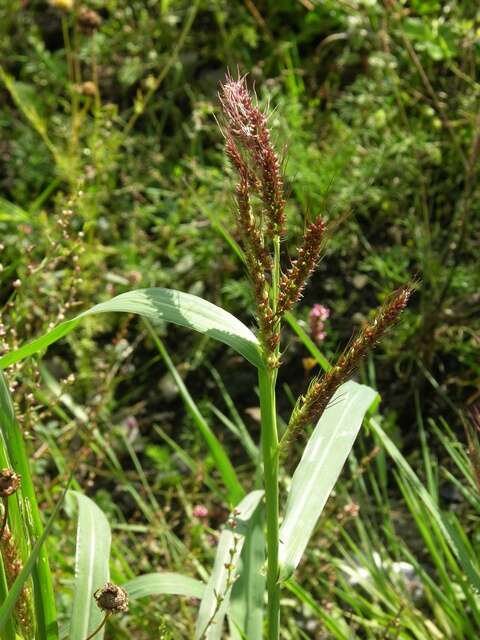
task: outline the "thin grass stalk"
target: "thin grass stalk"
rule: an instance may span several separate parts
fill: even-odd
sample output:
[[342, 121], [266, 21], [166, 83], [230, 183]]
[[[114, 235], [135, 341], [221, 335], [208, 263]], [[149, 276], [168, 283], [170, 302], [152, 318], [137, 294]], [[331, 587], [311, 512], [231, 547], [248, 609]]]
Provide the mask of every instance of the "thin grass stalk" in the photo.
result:
[[279, 465], [278, 452], [278, 441], [275, 392], [276, 370], [266, 369], [258, 369], [261, 414], [262, 418], [262, 451], [264, 471], [264, 483], [266, 503], [266, 516], [267, 532], [266, 536], [267, 552], [267, 583], [268, 603], [267, 608], [268, 640], [277, 640], [279, 636], [280, 614], [280, 586], [278, 582], [279, 568], [278, 556], [279, 552], [279, 505], [278, 472]]

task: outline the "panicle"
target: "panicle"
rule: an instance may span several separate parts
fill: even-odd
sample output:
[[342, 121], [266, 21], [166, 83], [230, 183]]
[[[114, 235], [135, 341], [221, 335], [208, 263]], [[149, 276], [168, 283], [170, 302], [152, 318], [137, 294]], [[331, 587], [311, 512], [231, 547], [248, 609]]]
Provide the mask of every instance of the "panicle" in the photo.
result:
[[291, 308], [300, 298], [307, 281], [314, 270], [317, 264], [322, 246], [325, 229], [325, 222], [319, 217], [313, 222], [309, 224], [304, 233], [302, 244], [298, 251], [297, 257], [292, 263], [290, 267], [281, 279], [279, 300], [277, 310], [277, 315], [282, 315]]
[[251, 187], [257, 191], [262, 201], [262, 215], [265, 219], [269, 236], [283, 235], [285, 231], [285, 207], [284, 188], [280, 162], [277, 153], [272, 145], [266, 117], [258, 107], [254, 105], [247, 89], [245, 77], [241, 77], [237, 81], [227, 76], [227, 82], [221, 87], [220, 99], [227, 122], [227, 140], [230, 135], [237, 145], [244, 150], [249, 159], [249, 176]]
[[351, 377], [361, 361], [378, 342], [389, 328], [396, 322], [401, 312], [405, 308], [413, 290], [413, 286], [405, 285], [394, 293], [382, 306], [377, 312], [372, 322], [366, 324], [333, 366], [321, 377], [313, 380], [307, 392], [300, 400], [293, 412], [285, 434], [281, 442], [282, 453], [285, 454], [299, 431], [307, 424], [319, 419], [338, 387]]

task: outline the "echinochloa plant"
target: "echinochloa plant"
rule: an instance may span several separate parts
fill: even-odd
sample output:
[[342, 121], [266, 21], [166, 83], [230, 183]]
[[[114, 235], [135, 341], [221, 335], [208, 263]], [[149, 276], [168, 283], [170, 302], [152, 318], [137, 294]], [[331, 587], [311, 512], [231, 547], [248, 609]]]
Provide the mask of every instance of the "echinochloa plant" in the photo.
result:
[[[0, 632], [9, 623], [8, 639], [15, 637], [15, 625], [27, 630], [26, 637], [50, 638], [56, 619], [53, 584], [44, 547], [36, 541], [44, 540], [61, 504], [60, 500], [43, 530], [22, 436], [14, 416], [14, 406], [1, 370], [45, 349], [74, 329], [88, 315], [110, 312], [134, 313], [143, 317], [170, 372], [178, 373], [155, 331], [154, 322], [169, 322], [204, 334], [234, 349], [257, 369], [261, 419], [261, 446], [251, 454], [264, 487], [243, 487], [223, 446], [206, 422], [197, 415], [196, 425], [210, 451], [225, 491], [225, 500], [235, 508], [220, 534], [213, 568], [206, 582], [175, 574], [175, 589], [171, 591], [170, 576], [160, 575], [161, 588], [155, 574], [139, 577], [142, 594], [158, 595], [159, 589], [200, 598], [194, 640], [219, 640], [226, 616], [231, 630], [250, 640], [279, 640], [281, 586], [297, 569], [317, 522], [352, 447], [365, 415], [378, 397], [374, 390], [350, 380], [362, 360], [396, 321], [407, 304], [413, 288], [407, 284], [389, 296], [370, 321], [366, 322], [331, 365], [323, 361], [324, 374], [313, 379], [295, 404], [290, 417], [281, 431], [277, 422], [276, 393], [278, 371], [282, 364], [282, 322], [298, 301], [317, 265], [329, 234], [325, 218], [319, 215], [305, 224], [303, 236], [292, 257], [281, 254], [287, 234], [286, 197], [282, 165], [272, 140], [268, 119], [247, 88], [246, 78], [227, 78], [219, 93], [223, 112], [221, 123], [226, 155], [236, 176], [235, 218], [247, 274], [252, 287], [257, 328], [255, 333], [227, 310], [197, 296], [173, 289], [157, 288], [130, 290], [66, 320], [36, 339], [0, 357], [0, 448], [5, 463], [0, 475], [0, 569], [4, 568], [0, 591], [11, 591], [2, 607], [8, 612], [0, 616]], [[71, 639], [100, 638], [111, 615], [128, 611], [128, 586], [135, 594], [135, 578], [122, 587], [109, 582], [108, 545], [84, 544], [84, 540], [109, 540], [108, 522], [94, 502], [76, 490], [72, 494], [78, 504], [77, 567], [71, 619]], [[23, 568], [16, 537], [21, 505], [17, 498], [29, 502], [32, 518], [31, 556]], [[280, 515], [279, 467], [285, 460], [294, 470]], [[322, 340], [328, 309], [319, 304], [313, 317], [316, 337]], [[27, 582], [27, 570], [32, 572], [33, 599]], [[103, 535], [88, 527], [95, 522]], [[10, 458], [15, 461], [14, 469], [7, 466]], [[193, 403], [183, 386], [182, 395]], [[300, 461], [294, 456], [303, 449]], [[266, 570], [261, 566], [266, 556]], [[32, 601], [35, 615], [30, 615]]]
[[258, 332], [265, 368], [259, 371], [259, 382], [262, 426], [262, 456], [266, 509], [267, 582], [268, 597], [267, 632], [269, 640], [278, 639], [280, 632], [279, 530], [279, 492], [278, 477], [280, 460], [290, 454], [294, 441], [308, 425], [317, 421], [328, 406], [336, 390], [350, 377], [368, 352], [397, 320], [413, 291], [408, 284], [396, 291], [378, 311], [373, 320], [364, 326], [329, 371], [313, 380], [304, 395], [299, 398], [282, 438], [278, 430], [276, 408], [276, 385], [278, 369], [281, 364], [281, 330], [283, 317], [300, 299], [308, 280], [317, 266], [327, 237], [325, 220], [319, 216], [305, 226], [302, 240], [294, 258], [284, 268], [281, 253], [282, 239], [288, 234], [285, 210], [286, 199], [281, 162], [272, 142], [267, 114], [261, 111], [254, 97], [249, 93], [245, 77], [234, 79], [228, 76], [220, 91], [220, 99], [224, 116], [222, 128], [225, 139], [225, 151], [237, 176], [235, 192], [237, 228], [244, 252], [247, 272], [252, 285], [255, 298]]

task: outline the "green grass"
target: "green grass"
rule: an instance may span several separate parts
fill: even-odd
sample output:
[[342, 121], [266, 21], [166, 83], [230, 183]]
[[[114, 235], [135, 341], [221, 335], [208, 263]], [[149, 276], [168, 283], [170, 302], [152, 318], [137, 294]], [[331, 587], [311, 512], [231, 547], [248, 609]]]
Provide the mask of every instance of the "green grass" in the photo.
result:
[[[269, 119], [276, 141], [285, 145], [291, 235], [281, 243], [286, 255], [293, 255], [306, 220], [324, 212], [331, 225], [328, 253], [287, 330], [278, 398], [278, 423], [282, 428], [305, 381], [312, 357], [324, 370], [351, 336], [352, 322], [360, 324], [389, 291], [413, 276], [419, 279], [417, 293], [401, 324], [363, 366], [359, 380], [382, 395], [380, 413], [369, 418], [382, 428], [361, 438], [300, 566], [282, 594], [284, 638], [475, 638], [478, 625], [478, 489], [463, 434], [464, 409], [478, 401], [478, 248], [478, 103], [476, 9], [467, 3], [411, 2], [406, 16], [399, 4], [318, 2], [249, 3], [163, 2], [147, 13], [141, 1], [88, 2], [103, 17], [100, 29], [92, 35], [81, 30], [73, 13], [15, 0], [0, 8], [1, 107], [0, 112], [0, 358], [8, 367], [2, 391], [0, 464], [22, 474], [22, 491], [9, 500], [9, 521], [29, 591], [27, 607], [38, 625], [37, 638], [52, 637], [51, 623], [58, 618], [61, 639], [68, 637], [74, 599], [77, 514], [69, 498], [49, 523], [76, 464], [70, 488], [92, 499], [108, 519], [112, 532], [109, 574], [116, 584], [134, 584], [129, 616], [109, 619], [105, 637], [180, 638], [194, 637], [200, 585], [208, 582], [215, 555], [214, 542], [230, 508], [248, 491], [260, 488], [257, 374], [225, 345], [160, 323], [153, 329], [125, 314], [87, 316], [79, 327], [46, 350], [48, 333], [91, 307], [132, 289], [175, 288], [207, 299], [251, 326], [253, 304], [230, 214], [233, 184], [222, 157], [222, 140], [216, 126], [218, 82], [226, 68], [249, 72], [262, 102], [277, 106]], [[309, 308], [318, 301], [332, 308], [325, 341], [316, 345], [307, 330]], [[232, 585], [230, 625], [247, 625], [243, 583]], [[410, 563], [417, 591], [393, 571], [396, 562]], [[34, 358], [14, 362], [17, 351], [41, 335]], [[16, 631], [33, 635], [8, 614], [2, 634], [14, 640]], [[12, 604], [4, 570], [0, 575], [0, 606]], [[157, 574], [166, 570], [199, 581], [184, 585]], [[256, 536], [246, 544], [250, 561], [260, 563]], [[362, 569], [367, 577], [352, 587], [347, 576]], [[32, 556], [35, 543], [49, 525], [48, 541]], [[199, 503], [209, 508], [206, 520], [191, 515]], [[258, 634], [258, 596], [249, 634]], [[287, 492], [292, 478], [281, 472], [280, 489]], [[80, 86], [93, 81], [97, 91], [89, 97]], [[145, 584], [134, 582], [139, 574], [157, 576]]]

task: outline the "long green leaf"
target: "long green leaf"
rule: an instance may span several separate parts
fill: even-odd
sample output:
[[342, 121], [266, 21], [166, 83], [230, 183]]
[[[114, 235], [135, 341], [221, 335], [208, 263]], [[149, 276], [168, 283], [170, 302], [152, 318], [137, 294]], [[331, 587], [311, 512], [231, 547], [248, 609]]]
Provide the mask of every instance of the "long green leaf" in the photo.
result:
[[131, 600], [152, 596], [161, 595], [177, 595], [197, 598], [201, 599], [204, 593], [205, 587], [204, 583], [191, 577], [175, 573], [166, 572], [164, 573], [152, 573], [139, 576], [125, 583], [123, 587], [127, 592]]
[[445, 539], [462, 566], [464, 571], [473, 587], [480, 592], [480, 571], [479, 567], [474, 565], [459, 538], [455, 534], [455, 530], [440, 509], [434, 500], [413, 470], [405, 458], [393, 442], [373, 418], [369, 422], [369, 426], [377, 436], [404, 476], [410, 483], [413, 487], [442, 533]]
[[[264, 491], [254, 491], [247, 495], [236, 508], [234, 518], [236, 527], [227, 524], [220, 536], [212, 574], [205, 588], [197, 620], [195, 635], [195, 640], [219, 640], [222, 636], [223, 622], [229, 603], [231, 588], [228, 584], [229, 575], [234, 577], [237, 571], [240, 557], [247, 533], [248, 533], [250, 521], [264, 494]], [[218, 598], [222, 598], [220, 606]]]
[[[44, 531], [30, 471], [29, 461], [25, 448], [21, 431], [15, 417], [13, 405], [3, 373], [0, 370], [0, 427], [11, 464], [14, 470], [21, 475], [22, 481], [20, 493], [25, 515], [25, 521], [28, 525], [29, 535], [32, 543], [42, 537]], [[34, 588], [35, 612], [37, 634], [38, 640], [54, 640], [58, 639], [57, 620], [54, 593], [47, 552], [44, 544], [39, 546], [31, 570]]]
[[[90, 498], [76, 491], [69, 492], [76, 500], [78, 504], [78, 515], [75, 570], [75, 582], [73, 604], [70, 628], [70, 640], [77, 640], [87, 637], [101, 622], [103, 614], [96, 604], [93, 596], [94, 592], [105, 584], [109, 579], [109, 567], [111, 534], [109, 524], [103, 512]], [[104, 629], [101, 629], [96, 636], [99, 640], [103, 638]]]
[[[18, 576], [10, 589], [7, 597], [0, 607], [0, 636], [6, 626], [25, 583], [28, 579], [34, 568], [40, 559], [40, 552], [63, 503], [70, 483], [70, 478], [65, 489], [57, 503], [41, 535], [36, 542], [28, 558]], [[37, 639], [46, 638], [50, 640], [58, 639], [58, 632], [56, 618], [45, 631], [44, 623], [40, 628], [37, 621]]]
[[285, 518], [280, 530], [280, 544], [279, 555], [282, 579], [287, 579], [297, 567], [327, 500], [336, 482], [356, 438], [366, 412], [376, 396], [376, 392], [369, 387], [350, 381], [340, 387], [335, 394], [329, 406], [318, 422], [308, 442], [298, 466], [294, 473], [287, 501]]
[[153, 322], [166, 321], [192, 329], [226, 344], [242, 355], [256, 367], [263, 367], [259, 343], [255, 335], [237, 318], [223, 309], [197, 296], [174, 290], [159, 288], [152, 288], [127, 292], [119, 295], [109, 301], [99, 304], [75, 317], [58, 325], [49, 332], [18, 349], [7, 354], [0, 359], [0, 370], [29, 356], [43, 350], [69, 333], [88, 315], [111, 312], [125, 312], [140, 315]]
[[241, 556], [238, 570], [239, 576], [232, 589], [230, 605], [228, 612], [231, 640], [241, 640], [246, 637], [250, 640], [262, 640], [263, 632], [264, 597], [266, 577], [263, 571], [265, 559], [264, 510], [259, 506], [250, 519], [249, 526]]

